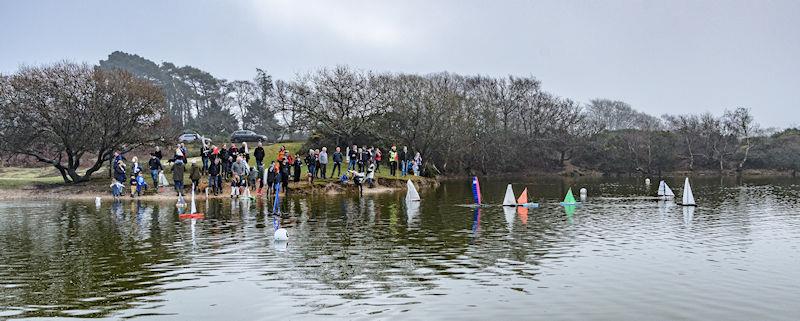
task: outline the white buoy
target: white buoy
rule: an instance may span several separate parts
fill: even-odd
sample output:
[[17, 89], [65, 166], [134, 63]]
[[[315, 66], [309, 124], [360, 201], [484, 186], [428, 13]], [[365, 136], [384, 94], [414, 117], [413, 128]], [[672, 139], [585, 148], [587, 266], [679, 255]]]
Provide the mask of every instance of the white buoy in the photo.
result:
[[649, 185], [648, 186], [652, 183], [651, 182], [649, 178], [646, 178], [645, 181], [645, 185]]
[[288, 241], [288, 234], [287, 230], [283, 228], [280, 228], [276, 230], [274, 234], [274, 240], [277, 241]]
[[98, 209], [101, 205], [101, 199], [100, 197], [96, 197], [95, 200], [95, 204], [97, 208], [98, 206]]
[[579, 192], [580, 193], [580, 197], [582, 201], [586, 199], [587, 197], [587, 189], [585, 188], [581, 188]]

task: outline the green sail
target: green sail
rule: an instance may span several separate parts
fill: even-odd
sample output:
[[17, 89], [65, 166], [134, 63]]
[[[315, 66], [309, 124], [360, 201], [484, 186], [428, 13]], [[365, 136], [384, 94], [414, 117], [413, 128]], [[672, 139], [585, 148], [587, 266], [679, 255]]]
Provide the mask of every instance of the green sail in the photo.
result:
[[563, 203], [568, 204], [574, 204], [576, 203], [575, 199], [571, 190], [571, 188], [570, 187], [564, 199]]

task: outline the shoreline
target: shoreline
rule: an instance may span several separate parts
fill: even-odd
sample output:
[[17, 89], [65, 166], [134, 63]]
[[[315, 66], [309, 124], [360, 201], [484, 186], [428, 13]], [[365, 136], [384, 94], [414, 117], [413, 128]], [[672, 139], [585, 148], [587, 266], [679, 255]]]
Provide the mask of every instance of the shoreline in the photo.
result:
[[[29, 199], [50, 200], [93, 200], [99, 196], [102, 201], [115, 200], [106, 186], [89, 183], [74, 185], [28, 185], [18, 188], [0, 189], [0, 201], [7, 200], [25, 200]], [[336, 182], [316, 182], [312, 184], [304, 181], [289, 184], [289, 195], [336, 195], [357, 193], [356, 187], [352, 184], [342, 185]], [[377, 182], [372, 189], [364, 185], [363, 194], [370, 195], [403, 191], [406, 187], [406, 179], [396, 179], [376, 178]], [[122, 200], [171, 201], [176, 199], [178, 195], [171, 186], [160, 188], [158, 193], [148, 193], [140, 196], [130, 197], [129, 187], [126, 186], [125, 193], [118, 198]], [[417, 177], [412, 180], [418, 188], [423, 189], [438, 186], [439, 180], [432, 178]], [[230, 186], [223, 186], [223, 192], [219, 195], [212, 195], [206, 196], [204, 192], [196, 193], [196, 199], [230, 199]], [[191, 189], [186, 187], [184, 197], [190, 197]], [[266, 194], [259, 197], [266, 198]], [[257, 197], [253, 191], [252, 196]]]

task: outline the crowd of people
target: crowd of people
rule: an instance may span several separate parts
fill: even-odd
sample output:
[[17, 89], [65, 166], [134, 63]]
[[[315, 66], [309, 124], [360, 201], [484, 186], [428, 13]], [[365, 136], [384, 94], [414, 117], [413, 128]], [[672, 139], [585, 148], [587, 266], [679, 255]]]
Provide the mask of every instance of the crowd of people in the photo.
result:
[[[305, 179], [313, 184], [315, 179], [337, 178], [343, 185], [351, 181], [362, 192], [364, 183], [372, 187], [375, 181], [375, 175], [384, 161], [392, 176], [420, 175], [422, 164], [422, 158], [419, 152], [412, 156], [405, 146], [400, 149], [393, 145], [385, 157], [380, 148], [354, 145], [343, 150], [337, 146], [334, 152], [329, 155], [327, 148], [311, 149], [302, 157], [286, 150], [285, 146], [281, 146], [275, 158], [269, 159], [261, 143], [251, 151], [247, 143], [216, 146], [204, 142], [199, 151], [200, 164], [195, 160], [189, 161], [189, 152], [184, 143], [177, 144], [172, 158], [167, 160], [173, 178], [172, 183], [176, 193], [183, 194], [185, 187], [185, 174], [188, 170], [190, 183], [197, 192], [201, 191], [201, 180], [206, 176], [208, 192], [214, 195], [222, 195], [224, 184], [230, 184], [230, 197], [235, 198], [252, 193], [258, 195], [275, 193], [282, 191], [287, 195], [289, 191], [289, 182], [300, 182], [304, 161], [307, 172]], [[144, 178], [144, 168], [136, 157], [131, 158], [130, 173], [125, 158], [120, 152], [115, 152], [112, 160], [113, 176], [111, 187], [113, 196], [117, 197], [122, 196], [125, 182], [129, 182], [131, 197], [139, 196], [150, 186]], [[153, 187], [164, 187], [170, 185], [164, 174], [163, 154], [159, 147], [155, 147], [147, 164]], [[255, 165], [250, 165], [251, 157], [255, 159]]]

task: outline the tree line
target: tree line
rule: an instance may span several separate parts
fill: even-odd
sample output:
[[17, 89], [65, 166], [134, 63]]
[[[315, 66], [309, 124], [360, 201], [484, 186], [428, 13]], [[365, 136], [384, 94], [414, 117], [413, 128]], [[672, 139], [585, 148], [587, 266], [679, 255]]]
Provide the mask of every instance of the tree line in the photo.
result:
[[[249, 129], [274, 137], [300, 132], [310, 135], [305, 147], [367, 145], [386, 148], [395, 144], [422, 153], [427, 174], [487, 174], [532, 171], [594, 171], [610, 174], [657, 174], [679, 170], [741, 171], [748, 168], [796, 171], [800, 165], [796, 158], [800, 149], [800, 131], [793, 129], [779, 131], [762, 129], [747, 108], [735, 107], [719, 115], [710, 114], [662, 115], [657, 117], [643, 113], [620, 101], [598, 98], [585, 104], [545, 91], [540, 80], [530, 76], [496, 77], [448, 73], [418, 74], [363, 71], [344, 66], [324, 68], [285, 80], [275, 80], [263, 69], [256, 69], [254, 79], [228, 81], [191, 66], [179, 67], [166, 61], [160, 65], [136, 55], [116, 51], [96, 66], [64, 62], [40, 67], [25, 67], [10, 75], [0, 75], [0, 150], [7, 154], [26, 155], [59, 168], [66, 182], [81, 182], [112, 156], [114, 150], [126, 151], [141, 146], [170, 142], [180, 131], [195, 130], [224, 142], [235, 129]], [[79, 174], [78, 167], [89, 158], [93, 160], [90, 168]]]

